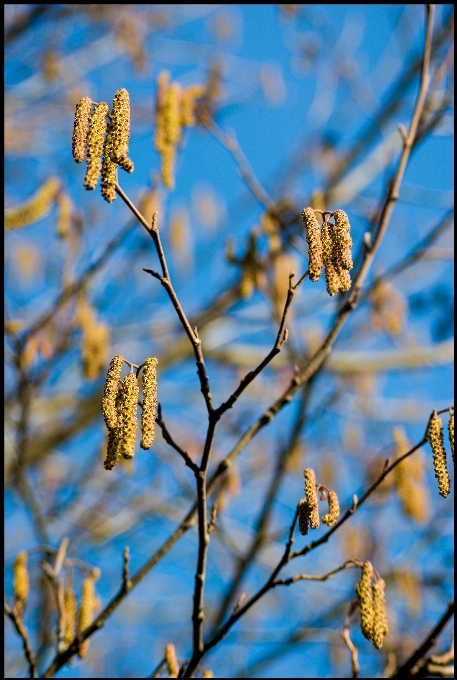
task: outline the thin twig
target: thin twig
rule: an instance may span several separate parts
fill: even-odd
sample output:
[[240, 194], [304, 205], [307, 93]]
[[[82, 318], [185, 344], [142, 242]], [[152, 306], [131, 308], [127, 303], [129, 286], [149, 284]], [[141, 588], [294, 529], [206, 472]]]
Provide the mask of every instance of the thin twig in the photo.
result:
[[127, 593], [131, 590], [132, 584], [131, 586], [131, 581], [129, 577], [129, 564], [130, 560], [129, 547], [125, 546], [123, 553], [123, 563], [122, 578], [123, 590]]
[[30, 678], [38, 678], [37, 665], [37, 657], [30, 645], [29, 637], [21, 616], [14, 605], [11, 609], [5, 601], [4, 606], [4, 610], [6, 614], [12, 622], [18, 634], [22, 640], [25, 655], [29, 665]]
[[157, 410], [156, 422], [162, 430], [162, 434], [166, 442], [180, 454], [184, 460], [187, 466], [194, 471], [194, 473], [198, 470], [198, 466], [193, 462], [188, 453], [181, 448], [173, 439], [170, 434], [164, 422], [163, 417], [161, 405], [159, 402]]
[[358, 662], [358, 651], [352, 641], [350, 637], [350, 620], [353, 614], [356, 610], [358, 606], [358, 602], [352, 602], [348, 613], [345, 619], [343, 630], [341, 635], [350, 652], [351, 658], [352, 678], [359, 678], [359, 672], [360, 668]]

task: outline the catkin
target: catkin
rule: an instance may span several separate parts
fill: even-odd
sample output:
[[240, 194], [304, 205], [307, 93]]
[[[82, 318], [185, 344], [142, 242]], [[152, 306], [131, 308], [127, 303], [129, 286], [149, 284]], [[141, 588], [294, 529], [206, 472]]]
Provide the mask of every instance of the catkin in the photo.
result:
[[306, 238], [308, 245], [309, 267], [309, 277], [311, 281], [316, 282], [320, 276], [323, 264], [323, 254], [320, 230], [319, 224], [315, 215], [314, 211], [310, 206], [304, 209], [302, 216], [306, 229]]
[[450, 412], [450, 417], [448, 423], [448, 428], [450, 447], [451, 445], [452, 458], [453, 464], [454, 462], [454, 412]]
[[72, 149], [73, 157], [77, 163], [81, 163], [84, 159], [86, 150], [86, 146], [89, 129], [89, 121], [91, 109], [93, 102], [89, 97], [85, 97], [78, 101], [75, 114], [74, 127], [72, 142]]
[[123, 431], [121, 448], [122, 454], [125, 459], [133, 458], [135, 454], [135, 447], [137, 424], [137, 409], [139, 389], [136, 375], [132, 372], [125, 377], [123, 383], [120, 408], [122, 416]]
[[373, 621], [374, 617], [373, 602], [372, 579], [373, 581], [373, 567], [370, 561], [366, 561], [363, 565], [361, 577], [360, 581], [355, 588], [360, 607], [361, 615], [361, 631], [365, 638], [369, 640], [373, 639]]
[[29, 577], [27, 567], [27, 552], [23, 551], [18, 554], [13, 567], [13, 584], [16, 603], [16, 608], [20, 614], [23, 612], [26, 604], [29, 592]]
[[181, 122], [182, 126], [191, 127], [196, 124], [196, 117], [195, 112], [198, 99], [202, 97], [206, 91], [206, 87], [203, 85], [196, 84], [185, 89], [182, 94], [181, 103]]
[[152, 446], [154, 439], [155, 416], [157, 404], [157, 390], [156, 367], [158, 362], [156, 358], [148, 358], [144, 364], [142, 378], [143, 400], [143, 405], [141, 419], [142, 438], [140, 444], [141, 448], [147, 450]]
[[116, 405], [116, 398], [118, 393], [119, 383], [121, 373], [124, 360], [122, 356], [117, 355], [111, 360], [104, 388], [104, 393], [102, 401], [102, 409], [106, 424], [108, 429], [113, 429], [119, 426]]
[[128, 146], [130, 134], [130, 103], [128, 91], [123, 87], [116, 92], [113, 102], [112, 115], [111, 113], [113, 152], [112, 160], [118, 163], [128, 157]]
[[77, 603], [75, 593], [71, 587], [66, 587], [64, 593], [65, 624], [64, 635], [64, 644], [59, 651], [65, 651], [73, 641], [76, 633], [76, 625]]
[[61, 188], [61, 182], [59, 178], [51, 176], [44, 183], [30, 199], [22, 204], [5, 210], [5, 231], [21, 228], [35, 222], [47, 215], [53, 204]]
[[324, 222], [322, 226], [322, 244], [323, 262], [325, 266], [325, 274], [327, 291], [332, 297], [339, 292], [341, 285], [341, 280], [338, 268], [334, 261], [334, 246], [333, 237], [330, 224], [328, 222]]
[[302, 535], [307, 535], [309, 530], [309, 506], [306, 499], [300, 499], [298, 506], [298, 510], [299, 530]]
[[318, 502], [315, 474], [312, 468], [306, 468], [304, 471], [304, 477], [305, 483], [304, 488], [308, 505], [309, 519], [309, 525], [311, 529], [315, 529], [319, 527], [320, 523], [319, 517]]
[[181, 99], [182, 93], [181, 86], [177, 83], [172, 83], [167, 90], [166, 98], [166, 102], [163, 114], [164, 116], [164, 124], [166, 140], [170, 145], [176, 145], [181, 137]]
[[[78, 634], [84, 630], [92, 623], [94, 614], [97, 604], [97, 600], [95, 592], [95, 579], [93, 574], [84, 579], [82, 589], [81, 605], [80, 607], [78, 621]], [[90, 640], [87, 639], [81, 643], [78, 652], [78, 656], [83, 659], [86, 655], [88, 650]]]
[[450, 493], [450, 480], [447, 468], [446, 456], [446, 452], [444, 448], [443, 433], [443, 428], [442, 421], [435, 410], [430, 421], [429, 432], [429, 439], [433, 454], [433, 460], [435, 475], [438, 481], [439, 493], [444, 498]]
[[333, 231], [334, 249], [334, 260], [336, 265], [343, 270], [351, 270], [353, 266], [351, 251], [352, 245], [352, 240], [350, 234], [350, 224], [346, 213], [342, 210], [337, 210], [334, 214], [334, 227]]
[[340, 508], [338, 499], [337, 495], [334, 491], [330, 490], [328, 493], [328, 500], [329, 512], [322, 517], [322, 522], [326, 524], [330, 527], [334, 525], [337, 521], [339, 517], [340, 512]]
[[385, 595], [384, 591], [385, 587], [385, 583], [383, 579], [379, 579], [372, 586], [373, 617], [372, 636], [373, 643], [376, 649], [380, 649], [383, 645], [384, 637], [388, 634], [389, 630], [387, 620], [385, 606]]
[[64, 239], [69, 235], [71, 227], [71, 220], [73, 209], [73, 205], [69, 195], [61, 191], [57, 196], [58, 217], [57, 226], [57, 234], [59, 238]]
[[121, 455], [123, 432], [122, 409], [121, 411], [122, 397], [122, 391], [123, 387], [122, 383], [117, 394], [115, 403], [117, 414], [117, 427], [112, 429], [108, 429], [107, 453], [104, 463], [105, 470], [110, 470], [114, 468], [118, 461]]
[[169, 675], [167, 676], [170, 678], [177, 678], [179, 673], [179, 666], [177, 658], [174, 644], [171, 643], [166, 645], [165, 652], [165, 659]]
[[84, 185], [87, 190], [94, 190], [97, 184], [102, 170], [102, 164], [101, 159], [102, 155], [107, 124], [106, 120], [109, 110], [108, 106], [104, 101], [96, 106], [90, 120], [90, 127], [87, 142], [88, 149], [87, 152], [87, 169], [84, 181]]

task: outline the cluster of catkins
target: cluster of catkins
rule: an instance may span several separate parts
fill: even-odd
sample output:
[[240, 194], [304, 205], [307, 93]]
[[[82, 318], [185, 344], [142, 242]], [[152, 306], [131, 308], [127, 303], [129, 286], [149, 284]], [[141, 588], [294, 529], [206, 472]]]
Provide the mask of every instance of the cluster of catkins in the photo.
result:
[[[100, 602], [95, 589], [95, 583], [100, 576], [100, 570], [95, 568], [83, 579], [81, 601], [78, 611], [77, 598], [75, 592], [69, 584], [65, 586], [63, 592], [64, 615], [61, 627], [57, 651], [62, 652], [69, 648], [77, 634], [83, 631], [93, 622], [95, 612], [100, 608]], [[23, 551], [18, 554], [13, 567], [13, 584], [15, 599], [15, 610], [22, 617], [28, 598], [30, 581], [27, 566], [28, 553]], [[79, 647], [78, 655], [81, 659], [86, 656], [90, 641], [86, 639]]]
[[[121, 382], [120, 377], [124, 360], [120, 355], [116, 355], [111, 361], [106, 380], [102, 402], [102, 408], [108, 432], [107, 456], [104, 463], [105, 469], [110, 470], [115, 466], [121, 454], [126, 459], [132, 458], [135, 453], [135, 449], [137, 425], [137, 410], [139, 390], [137, 375], [132, 371]], [[143, 370], [142, 377], [143, 398], [141, 424], [142, 436], [140, 447], [144, 449], [150, 449], [154, 440], [155, 415], [157, 404], [157, 391], [156, 368], [158, 362], [156, 358], [148, 358], [142, 366]]]
[[380, 649], [383, 645], [384, 638], [389, 631], [386, 614], [385, 605], [385, 593], [384, 595], [385, 584], [384, 580], [378, 576], [374, 581], [374, 568], [369, 560], [363, 563], [361, 578], [355, 589], [359, 603], [361, 615], [361, 631], [365, 638], [372, 641], [376, 649]]
[[[84, 182], [85, 188], [89, 190], [95, 189], [101, 174], [102, 180], [102, 195], [109, 203], [116, 199], [115, 188], [117, 181], [117, 171], [118, 165], [129, 173], [133, 172], [134, 166], [132, 161], [128, 157], [128, 146], [130, 134], [130, 105], [129, 94], [125, 88], [121, 88], [115, 94], [111, 115], [107, 104], [103, 102], [96, 104], [89, 97], [85, 97], [78, 101], [76, 108], [72, 146], [73, 156], [76, 162], [81, 163], [87, 154], [87, 170]], [[106, 118], [110, 120], [109, 125]]]
[[304, 209], [302, 217], [306, 228], [306, 239], [308, 244], [309, 264], [309, 279], [315, 283], [319, 278], [323, 267], [325, 267], [325, 274], [328, 293], [332, 296], [339, 292], [345, 292], [349, 290], [351, 285], [351, 278], [349, 272], [353, 266], [351, 251], [352, 242], [348, 217], [342, 209], [333, 213], [334, 223], [324, 221], [321, 228], [311, 206]]
[[170, 74], [166, 71], [159, 73], [157, 85], [156, 123], [155, 146], [161, 157], [161, 173], [164, 184], [168, 189], [172, 189], [174, 185], [174, 169], [177, 145], [181, 137], [182, 128], [195, 126], [196, 120], [196, 112], [197, 100], [203, 96], [206, 90], [205, 86], [198, 84], [192, 85], [183, 90], [178, 83], [169, 83]]
[[340, 509], [337, 494], [333, 491], [328, 489], [322, 485], [316, 484], [315, 474], [312, 468], [306, 468], [304, 471], [304, 487], [306, 498], [299, 501], [298, 509], [299, 529], [302, 535], [306, 535], [309, 529], [318, 529], [320, 522], [318, 503], [318, 491], [322, 490], [321, 500], [327, 498], [328, 504], [328, 512], [322, 518], [322, 522], [326, 524], [330, 527], [334, 525], [337, 521], [340, 513]]
[[[443, 428], [443, 424], [438, 414], [435, 410], [430, 420], [428, 431], [428, 436], [433, 454], [433, 460], [435, 475], [438, 481], [439, 493], [442, 497], [446, 497], [450, 492], [450, 479], [447, 467], [447, 461], [446, 452], [444, 447]], [[448, 426], [448, 431], [453, 463], [454, 463], [454, 412], [451, 408]]]

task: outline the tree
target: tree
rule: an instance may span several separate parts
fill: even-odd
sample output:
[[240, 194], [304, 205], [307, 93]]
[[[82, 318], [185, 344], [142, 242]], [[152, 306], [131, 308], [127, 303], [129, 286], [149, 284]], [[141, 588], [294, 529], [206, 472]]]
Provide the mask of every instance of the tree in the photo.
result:
[[[453, 448], [453, 407], [450, 401], [451, 326], [449, 149], [446, 143], [452, 103], [452, 15], [450, 6], [338, 7], [329, 14], [323, 6], [8, 5], [7, 9], [6, 192], [6, 500], [7, 618], [7, 676], [51, 677], [62, 672], [97, 677], [283, 677], [451, 675], [453, 650], [446, 625], [451, 617], [449, 445]], [[72, 160], [69, 145], [76, 107]]]

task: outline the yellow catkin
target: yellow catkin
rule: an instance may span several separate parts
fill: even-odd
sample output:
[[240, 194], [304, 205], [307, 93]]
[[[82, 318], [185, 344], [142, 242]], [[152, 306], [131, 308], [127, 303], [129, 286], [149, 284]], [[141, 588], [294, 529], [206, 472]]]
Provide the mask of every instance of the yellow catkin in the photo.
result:
[[320, 276], [323, 264], [323, 255], [320, 228], [316, 217], [314, 211], [310, 206], [304, 209], [302, 216], [306, 229], [306, 238], [308, 245], [309, 267], [309, 277], [311, 281], [316, 282]]
[[342, 270], [351, 270], [353, 266], [351, 250], [352, 246], [352, 240], [350, 234], [350, 224], [346, 213], [342, 210], [337, 210], [334, 214], [334, 227], [333, 231], [334, 249], [334, 261]]
[[96, 106], [90, 120], [90, 127], [87, 142], [87, 169], [84, 181], [84, 187], [88, 190], [94, 190], [99, 180], [101, 174], [102, 166], [101, 158], [102, 158], [105, 135], [107, 127], [107, 123], [106, 119], [109, 111], [108, 106], [104, 101]]
[[78, 101], [75, 114], [74, 127], [72, 142], [72, 149], [73, 157], [77, 163], [81, 163], [84, 159], [86, 150], [86, 146], [89, 129], [89, 121], [91, 109], [93, 102], [89, 97], [85, 97]]
[[68, 648], [73, 641], [76, 633], [76, 625], [77, 603], [75, 593], [71, 587], [66, 587], [64, 593], [65, 622], [64, 637], [64, 643], [63, 648], [58, 651], [63, 651]]
[[113, 102], [113, 107], [111, 116], [113, 140], [113, 160], [118, 163], [128, 158], [128, 147], [130, 135], [130, 101], [128, 92], [125, 88], [121, 88], [116, 93]]
[[110, 342], [110, 329], [108, 325], [103, 323], [95, 322], [87, 325], [83, 329], [81, 350], [83, 363], [83, 372], [85, 377], [90, 380], [96, 379], [106, 366], [107, 358], [107, 354]]
[[384, 637], [388, 634], [389, 630], [387, 621], [385, 603], [385, 595], [384, 591], [385, 587], [385, 582], [381, 579], [380, 579], [374, 583], [372, 588], [373, 614], [372, 641], [376, 649], [380, 649], [383, 645]]
[[167, 665], [168, 673], [168, 678], [177, 678], [179, 673], [179, 666], [177, 658], [174, 644], [171, 643], [166, 645], [165, 650], [165, 660]]
[[110, 470], [114, 468], [118, 461], [121, 455], [121, 451], [123, 434], [123, 429], [121, 425], [116, 428], [109, 430], [108, 435], [107, 447], [107, 451], [106, 458], [104, 462], [104, 466], [106, 470]]
[[61, 188], [61, 182], [59, 178], [51, 176], [44, 183], [30, 199], [22, 204], [5, 210], [5, 230], [9, 230], [18, 229], [33, 223], [47, 215], [51, 208]]
[[23, 612], [26, 604], [29, 592], [29, 577], [27, 567], [27, 552], [23, 551], [18, 554], [13, 567], [13, 584], [16, 603], [16, 608], [20, 614]]
[[107, 134], [105, 140], [103, 154], [101, 190], [103, 198], [110, 203], [116, 199], [116, 195], [115, 186], [117, 182], [117, 164], [112, 159], [114, 151], [111, 122], [108, 126]]
[[182, 93], [181, 86], [177, 83], [172, 83], [169, 87], [167, 91], [165, 108], [164, 109], [164, 123], [166, 140], [169, 144], [176, 145], [180, 139], [181, 135], [181, 99]]
[[373, 579], [373, 565], [368, 561], [363, 564], [361, 577], [360, 581], [355, 588], [359, 603], [361, 614], [361, 629], [362, 633], [366, 639], [371, 640], [373, 639], [373, 622], [374, 618], [373, 601], [372, 581]]
[[135, 453], [135, 448], [137, 424], [137, 410], [139, 390], [136, 374], [132, 372], [125, 377], [123, 383], [120, 409], [122, 414], [123, 433], [121, 450], [123, 456], [126, 460], [134, 457]]
[[203, 678], [214, 678], [214, 676], [213, 672], [209, 669], [208, 669], [204, 671], [202, 675]]
[[124, 360], [122, 356], [116, 355], [111, 361], [108, 371], [104, 389], [104, 394], [102, 400], [102, 409], [106, 424], [108, 429], [113, 429], [119, 426], [116, 405], [116, 398], [118, 393], [120, 377]]
[[454, 413], [453, 411], [450, 413], [450, 417], [448, 423], [448, 428], [450, 447], [451, 445], [452, 458], [453, 464], [454, 462]]
[[322, 248], [323, 260], [325, 267], [325, 273], [327, 289], [329, 295], [333, 296], [339, 292], [341, 287], [341, 280], [338, 268], [335, 264], [334, 259], [334, 247], [331, 226], [328, 222], [324, 222], [322, 226]]
[[164, 113], [170, 75], [167, 71], [163, 71], [158, 75], [157, 86], [156, 119], [155, 146], [158, 152], [162, 154], [168, 146], [166, 138], [165, 123]]
[[[95, 590], [95, 582], [98, 578], [100, 574], [100, 570], [94, 569], [90, 576], [86, 577], [83, 582], [82, 588], [81, 605], [79, 610], [78, 623], [78, 633], [79, 633], [86, 629], [92, 622], [94, 617], [94, 613], [98, 607], [98, 599]], [[86, 639], [80, 646], [78, 652], [78, 656], [83, 659], [86, 655], [88, 650], [90, 640]]]
[[181, 105], [181, 122], [182, 126], [191, 127], [196, 124], [196, 117], [195, 113], [197, 104], [197, 100], [205, 94], [206, 88], [204, 85], [195, 84], [185, 89], [182, 94]]
[[158, 362], [156, 358], [148, 358], [144, 364], [142, 378], [143, 400], [143, 404], [141, 420], [142, 437], [140, 447], [146, 450], [150, 448], [154, 441], [155, 416], [157, 404], [157, 389], [156, 368]]
[[340, 292], [347, 292], [350, 288], [352, 283], [351, 278], [349, 271], [345, 270], [346, 269], [342, 269], [337, 273], [339, 273], [340, 281]]
[[[425, 523], [429, 515], [429, 505], [428, 490], [424, 483], [424, 459], [421, 451], [416, 451], [413, 455], [409, 456], [396, 466], [393, 471], [393, 480], [396, 492], [405, 515], [420, 523]], [[406, 453], [412, 446], [406, 435], [405, 431], [401, 428], [395, 427], [392, 433], [396, 448], [396, 453], [395, 457], [397, 459]]]
[[429, 432], [429, 439], [433, 454], [433, 461], [435, 472], [435, 477], [438, 479], [439, 493], [442, 497], [446, 497], [450, 491], [450, 481], [449, 474], [447, 469], [446, 454], [444, 447], [443, 434], [443, 427], [441, 419], [435, 411], [430, 421]]
[[309, 506], [306, 499], [300, 499], [298, 506], [298, 510], [299, 530], [302, 535], [307, 535], [309, 530]]
[[71, 228], [71, 220], [73, 209], [73, 205], [69, 195], [61, 191], [57, 197], [58, 216], [57, 227], [57, 234], [59, 238], [64, 239], [69, 235]]
[[306, 468], [304, 471], [304, 479], [305, 481], [304, 488], [309, 509], [309, 525], [311, 529], [315, 529], [319, 527], [320, 523], [318, 505], [318, 499], [317, 495], [315, 474], [312, 468]]
[[162, 154], [162, 165], [161, 169], [162, 177], [164, 183], [168, 190], [172, 190], [174, 187], [175, 161], [176, 155], [176, 149], [174, 146], [168, 145]]
[[330, 527], [336, 524], [340, 514], [340, 508], [338, 499], [337, 495], [334, 491], [330, 490], [328, 493], [328, 500], [329, 512], [322, 517], [322, 522], [326, 524]]

